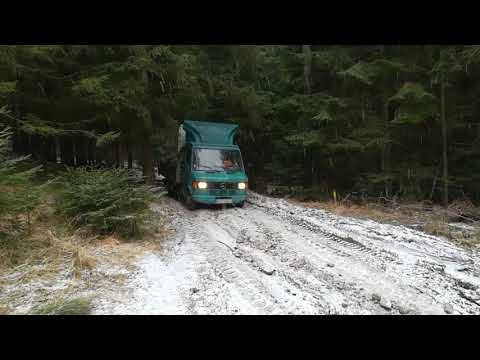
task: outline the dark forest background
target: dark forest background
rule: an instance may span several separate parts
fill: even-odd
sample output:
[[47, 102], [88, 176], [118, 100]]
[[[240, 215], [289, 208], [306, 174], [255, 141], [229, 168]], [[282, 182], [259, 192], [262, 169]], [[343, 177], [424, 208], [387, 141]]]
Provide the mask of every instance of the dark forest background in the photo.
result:
[[12, 132], [12, 152], [19, 154], [30, 154], [34, 160], [46, 164], [59, 161], [71, 167], [95, 166], [131, 167], [138, 162], [147, 180], [152, 181], [155, 167], [163, 174], [171, 173], [175, 160], [178, 125], [185, 119], [233, 122], [240, 124], [239, 142], [253, 189], [264, 191], [267, 184], [293, 186], [301, 190], [305, 198], [329, 198], [334, 190], [343, 198], [353, 192], [370, 197], [443, 203], [466, 198], [478, 204], [480, 200], [480, 46], [394, 45], [358, 46], [284, 45], [194, 45], [190, 46], [142, 45], [137, 46], [45, 45], [39, 46], [0, 46], [0, 122]]

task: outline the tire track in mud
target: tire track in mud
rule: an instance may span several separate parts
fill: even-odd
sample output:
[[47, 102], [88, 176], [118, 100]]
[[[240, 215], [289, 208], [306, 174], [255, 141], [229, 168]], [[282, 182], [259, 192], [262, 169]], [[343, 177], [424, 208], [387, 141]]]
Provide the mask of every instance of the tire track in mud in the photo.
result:
[[[302, 218], [302, 217], [293, 216], [294, 212], [292, 211], [292, 216], [285, 216], [284, 214], [280, 214], [273, 208], [261, 206], [256, 203], [249, 203], [255, 207], [260, 209], [266, 213], [276, 217], [280, 217], [292, 224], [298, 226], [321, 236], [323, 242], [327, 241], [329, 248], [334, 251], [340, 253], [345, 256], [353, 256], [352, 251], [353, 252], [358, 252], [361, 259], [365, 255], [369, 255], [373, 257], [377, 257], [381, 256], [386, 259], [395, 260], [395, 254], [392, 253], [383, 249], [375, 248], [370, 247], [356, 240], [349, 236], [341, 236], [328, 231], [322, 227]], [[339, 244], [346, 248], [352, 252], [345, 252], [338, 248], [337, 244]], [[318, 244], [313, 244], [313, 246], [318, 246]]]
[[[359, 254], [357, 250], [361, 247], [357, 246], [352, 247], [349, 245], [350, 242], [347, 241], [348, 245], [344, 242], [335, 242], [333, 245], [332, 242], [327, 239], [322, 238], [322, 234], [326, 232], [322, 232], [319, 237], [317, 234], [316, 237], [318, 236], [322, 242], [326, 241], [329, 249], [340, 255], [347, 255], [352, 258], [356, 258], [365, 261], [365, 255]], [[353, 285], [350, 282], [350, 291], [359, 306], [365, 308], [368, 303], [371, 303], [368, 294], [365, 294], [364, 289], [360, 287], [354, 282]], [[331, 276], [325, 276], [325, 271], [312, 271], [318, 277], [325, 278], [326, 282], [332, 282], [334, 281]], [[385, 266], [382, 262], [378, 265], [374, 267], [378, 269], [378, 270], [385, 271]], [[305, 242], [308, 243], [316, 248], [318, 243], [307, 240], [305, 236]], [[346, 249], [339, 251], [338, 245], [346, 246]], [[346, 289], [345, 285], [340, 285], [340, 288], [344, 293]], [[373, 251], [368, 253], [372, 255]], [[338, 281], [336, 282], [341, 284], [343, 283]], [[307, 230], [312, 231], [312, 228]], [[336, 244], [336, 247], [331, 246]], [[354, 251], [354, 253], [347, 251]], [[359, 297], [362, 300], [358, 300]], [[371, 265], [371, 263], [367, 265]]]
[[[258, 274], [264, 290], [271, 286], [276, 288], [276, 295], [270, 293], [269, 297], [272, 298], [277, 307], [281, 308], [283, 313], [291, 313], [295, 309], [301, 313], [313, 313], [318, 314], [337, 313], [330, 304], [320, 297], [318, 291], [315, 287], [311, 287], [302, 279], [288, 275], [293, 269], [279, 266], [278, 259], [260, 257], [258, 253], [259, 249], [247, 246], [243, 243], [239, 243], [238, 235], [242, 236], [245, 232], [240, 229], [237, 233], [233, 225], [230, 221], [227, 227], [223, 227], [217, 222], [217, 232], [224, 231], [235, 241], [235, 256], [240, 260], [255, 273]], [[225, 224], [223, 217], [216, 216], [215, 219]], [[270, 246], [270, 249], [264, 249], [259, 251], [271, 250], [275, 247]], [[265, 267], [270, 267], [272, 271], [265, 270]], [[316, 286], [322, 287], [322, 283]], [[263, 275], [267, 272], [270, 275]], [[282, 303], [289, 307], [282, 306]], [[278, 300], [275, 296], [280, 297]]]
[[[419, 294], [424, 294], [433, 300], [438, 305], [453, 304], [455, 309], [459, 313], [479, 313], [479, 309], [468, 302], [478, 305], [476, 299], [480, 300], [478, 289], [478, 278], [469, 277], [466, 288], [470, 288], [470, 294], [465, 294], [464, 290], [458, 289], [459, 273], [450, 271], [449, 273], [442, 270], [448, 263], [467, 264], [477, 268], [472, 254], [457, 248], [453, 245], [435, 237], [400, 227], [387, 226], [376, 224], [380, 228], [386, 227], [387, 231], [377, 231], [371, 227], [372, 221], [363, 221], [364, 225], [362, 229], [362, 221], [347, 219], [337, 220], [332, 224], [331, 218], [336, 215], [323, 213], [317, 210], [301, 208], [293, 205], [288, 206], [289, 211], [285, 211], [285, 202], [281, 200], [261, 199], [257, 198], [250, 202], [253, 207], [286, 221], [291, 224], [296, 224], [309, 230], [324, 235], [325, 239], [335, 239], [346, 248], [357, 250], [357, 254], [361, 254], [363, 246], [368, 247], [374, 251], [364, 251], [364, 255], [370, 255], [362, 260], [370, 265], [375, 266], [386, 273], [393, 275], [393, 280], [411, 287]], [[367, 241], [367, 246], [354, 240], [352, 248], [343, 242], [345, 238], [336, 234], [330, 234], [316, 224], [317, 219], [325, 221], [327, 230], [338, 232], [331, 227], [339, 224], [349, 224], [342, 231], [350, 230], [349, 238], [355, 236]], [[356, 227], [369, 232], [368, 239], [360, 232], [352, 231], [351, 227]], [[405, 258], [416, 258], [415, 264], [405, 264]], [[391, 233], [391, 229], [402, 232], [399, 237]], [[479, 271], [470, 267], [469, 272], [474, 274]], [[412, 248], [404, 245], [412, 243], [418, 246]], [[312, 217], [312, 221], [305, 221], [304, 216]], [[477, 289], [477, 293], [473, 293], [473, 289]], [[382, 248], [391, 247], [386, 251]], [[269, 201], [273, 204], [263, 204]], [[358, 260], [362, 257], [355, 256]]]
[[207, 261], [212, 265], [213, 269], [217, 276], [233, 286], [246, 302], [250, 303], [254, 308], [256, 313], [260, 314], [289, 313], [283, 304], [279, 304], [277, 299], [270, 293], [258, 276], [252, 275], [249, 269], [236, 258], [234, 254], [226, 247], [222, 244], [218, 243], [219, 239], [217, 239], [219, 229], [212, 229], [208, 218], [199, 213], [194, 222], [190, 217], [186, 232], [190, 236], [191, 240], [205, 256]]
[[[262, 249], [247, 246], [238, 238], [245, 234], [245, 229], [241, 230], [232, 223], [232, 218], [225, 218], [222, 214], [232, 214], [232, 210], [228, 210], [221, 213], [205, 213], [206, 219], [201, 223], [208, 223], [209, 230], [218, 233], [224, 232], [228, 235], [222, 237], [229, 237], [234, 244], [234, 256], [245, 265], [250, 268], [254, 275], [260, 282], [262, 291], [270, 291], [269, 297], [283, 313], [322, 314], [338, 314], [344, 312], [339, 302], [335, 305], [326, 299], [335, 290], [322, 277], [312, 277], [309, 273], [303, 277], [299, 275], [303, 272], [301, 261], [305, 259], [297, 257], [293, 260], [301, 263], [293, 268], [290, 263], [284, 266], [279, 265], [279, 258], [260, 256], [259, 251], [269, 256], [279, 244], [275, 244], [274, 240], [279, 238], [275, 233], [261, 227], [257, 227], [268, 237], [268, 249]], [[265, 262], [274, 269], [269, 276], [265, 275]], [[307, 281], [307, 276], [311, 277]]]
[[[297, 295], [313, 305], [319, 314], [366, 313], [378, 312], [378, 306], [369, 302], [366, 295], [353, 283], [344, 280], [334, 272], [327, 271], [309, 259], [308, 250], [303, 253], [298, 253], [299, 249], [289, 245], [287, 240], [278, 232], [267, 227], [252, 214], [248, 224], [240, 224], [234, 213], [227, 211], [213, 218], [220, 223], [229, 225], [224, 229], [237, 241], [237, 247], [242, 250], [243, 257], [249, 259], [255, 251], [259, 251], [268, 256], [267, 262], [274, 263], [276, 275], [290, 293]], [[255, 229], [255, 234], [247, 235], [248, 229]], [[252, 210], [246, 210], [242, 217], [247, 217]], [[255, 237], [257, 243], [247, 240]], [[260, 266], [252, 266], [258, 271]], [[312, 247], [311, 251], [317, 250]], [[259, 239], [261, 244], [258, 244]]]
[[[474, 257], [430, 236], [405, 230], [400, 227], [392, 228], [371, 222], [353, 220], [292, 205], [282, 201], [254, 195], [254, 199], [243, 208], [188, 210], [174, 200], [166, 199], [155, 211], [170, 213], [171, 224], [177, 229], [176, 235], [166, 242], [163, 253], [151, 258], [154, 264], [153, 269], [166, 272], [144, 282], [140, 272], [137, 282], [142, 288], [140, 305], [131, 309], [134, 314], [145, 302], [150, 310], [163, 304], [162, 296], [172, 294], [178, 305], [166, 303], [181, 312], [191, 314], [373, 314], [424, 313], [443, 314], [443, 305], [451, 303], [455, 313], [480, 313], [476, 298], [478, 289], [471, 282], [480, 269]], [[157, 280], [170, 282], [166, 294], [158, 294]], [[460, 261], [468, 266], [460, 272], [455, 269]], [[150, 294], [156, 300], [158, 305], [149, 300]], [[163, 264], [156, 267], [155, 262]]]

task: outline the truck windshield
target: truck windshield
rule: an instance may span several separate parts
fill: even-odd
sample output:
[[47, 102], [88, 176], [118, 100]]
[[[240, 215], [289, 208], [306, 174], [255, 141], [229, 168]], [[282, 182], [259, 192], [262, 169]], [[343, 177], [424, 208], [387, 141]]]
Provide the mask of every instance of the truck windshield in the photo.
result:
[[236, 150], [215, 149], [201, 148], [193, 150], [193, 169], [200, 171], [228, 171], [243, 170], [243, 166], [240, 151]]

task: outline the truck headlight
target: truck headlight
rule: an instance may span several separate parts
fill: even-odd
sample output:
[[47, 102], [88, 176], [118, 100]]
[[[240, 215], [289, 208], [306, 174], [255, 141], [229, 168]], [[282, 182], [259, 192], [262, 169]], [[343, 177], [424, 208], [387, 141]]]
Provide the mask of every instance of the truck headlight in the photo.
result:
[[192, 183], [192, 188], [195, 189], [207, 189], [208, 187], [208, 183], [206, 182], [199, 182], [195, 181], [193, 182]]
[[238, 189], [241, 190], [245, 190], [247, 186], [247, 184], [243, 182], [239, 183], [238, 184]]

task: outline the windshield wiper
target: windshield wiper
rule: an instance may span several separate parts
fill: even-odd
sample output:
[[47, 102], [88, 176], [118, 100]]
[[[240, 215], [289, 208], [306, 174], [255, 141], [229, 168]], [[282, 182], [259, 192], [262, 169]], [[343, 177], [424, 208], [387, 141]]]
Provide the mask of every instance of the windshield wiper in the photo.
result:
[[216, 172], [223, 171], [223, 169], [219, 170], [213, 167], [204, 165], [200, 165], [196, 170], [200, 170], [201, 171], [203, 169], [207, 169], [208, 171], [212, 171]]

